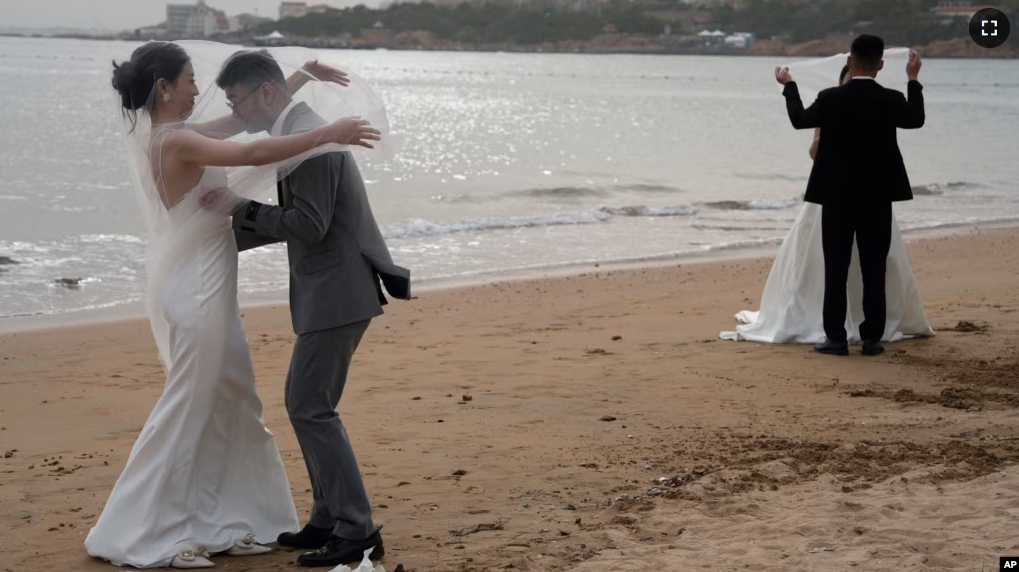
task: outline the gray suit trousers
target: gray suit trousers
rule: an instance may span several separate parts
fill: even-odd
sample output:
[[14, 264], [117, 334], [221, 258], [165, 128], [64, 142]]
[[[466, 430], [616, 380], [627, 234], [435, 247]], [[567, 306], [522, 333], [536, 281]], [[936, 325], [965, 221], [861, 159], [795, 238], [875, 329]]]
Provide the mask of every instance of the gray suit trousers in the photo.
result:
[[366, 320], [336, 328], [300, 334], [295, 344], [285, 389], [286, 408], [304, 457], [312, 486], [314, 502], [310, 520], [312, 526], [332, 529], [335, 536], [350, 540], [364, 540], [377, 530], [372, 521], [370, 503], [349, 438], [336, 410], [344, 389], [352, 357], [370, 323]]

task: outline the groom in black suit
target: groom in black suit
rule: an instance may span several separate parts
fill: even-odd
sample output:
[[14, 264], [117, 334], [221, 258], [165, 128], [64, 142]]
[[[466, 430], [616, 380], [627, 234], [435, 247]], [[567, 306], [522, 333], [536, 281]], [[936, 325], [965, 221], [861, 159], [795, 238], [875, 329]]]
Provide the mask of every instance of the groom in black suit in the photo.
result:
[[912, 200], [912, 191], [896, 138], [896, 128], [915, 129], [924, 126], [925, 117], [922, 87], [917, 79], [921, 64], [920, 54], [910, 51], [906, 68], [908, 79], [908, 99], [899, 91], [882, 87], [874, 79], [883, 66], [884, 41], [877, 36], [860, 35], [852, 44], [848, 62], [853, 79], [845, 85], [821, 91], [812, 105], [805, 110], [797, 88], [787, 68], [776, 68], [776, 80], [785, 86], [783, 93], [791, 122], [795, 129], [821, 128], [821, 136], [804, 200], [822, 205], [822, 238], [825, 268], [825, 285], [823, 317], [826, 341], [815, 346], [815, 352], [833, 355], [849, 355], [845, 326], [847, 311], [847, 279], [855, 236], [862, 271], [864, 321], [860, 327], [864, 355], [879, 355], [885, 350], [881, 344], [886, 322], [885, 273], [891, 238], [892, 202]]

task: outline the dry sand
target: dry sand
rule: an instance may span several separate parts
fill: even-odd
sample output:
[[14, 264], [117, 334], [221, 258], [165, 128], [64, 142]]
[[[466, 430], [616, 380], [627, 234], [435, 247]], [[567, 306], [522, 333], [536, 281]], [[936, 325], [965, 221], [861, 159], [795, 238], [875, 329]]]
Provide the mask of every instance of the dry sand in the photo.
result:
[[[425, 293], [412, 302], [394, 302], [372, 326], [357, 356], [340, 410], [355, 446], [387, 545], [387, 567], [419, 571], [838, 570], [997, 570], [998, 556], [1019, 554], [1019, 353], [1019, 230], [999, 230], [911, 243], [908, 249], [936, 338], [890, 344], [886, 356], [837, 358], [812, 354], [805, 346], [770, 346], [717, 340], [737, 310], [757, 308], [770, 259], [610, 271]], [[164, 381], [145, 321], [132, 321], [0, 336], [0, 571], [110, 570], [84, 553], [83, 538], [96, 518]], [[267, 419], [282, 449], [300, 514], [305, 515], [312, 495], [283, 405], [282, 387], [293, 340], [286, 307], [246, 308], [245, 318]], [[281, 550], [264, 557], [216, 559], [219, 568], [254, 571], [292, 569], [297, 553]]]

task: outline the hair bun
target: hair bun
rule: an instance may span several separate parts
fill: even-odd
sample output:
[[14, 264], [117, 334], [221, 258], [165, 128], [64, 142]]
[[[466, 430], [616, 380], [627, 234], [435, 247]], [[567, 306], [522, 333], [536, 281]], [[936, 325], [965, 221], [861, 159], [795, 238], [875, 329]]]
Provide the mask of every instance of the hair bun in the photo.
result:
[[114, 60], [113, 65], [114, 68], [113, 79], [114, 88], [119, 91], [129, 86], [134, 75], [134, 67], [131, 61], [125, 61], [119, 64]]
[[124, 61], [118, 65], [114, 60], [113, 65], [114, 70], [112, 80], [112, 84], [114, 88], [120, 95], [122, 99], [122, 104], [125, 109], [134, 110], [141, 108], [145, 103], [144, 101], [136, 101], [133, 93], [136, 82], [136, 71], [132, 61]]

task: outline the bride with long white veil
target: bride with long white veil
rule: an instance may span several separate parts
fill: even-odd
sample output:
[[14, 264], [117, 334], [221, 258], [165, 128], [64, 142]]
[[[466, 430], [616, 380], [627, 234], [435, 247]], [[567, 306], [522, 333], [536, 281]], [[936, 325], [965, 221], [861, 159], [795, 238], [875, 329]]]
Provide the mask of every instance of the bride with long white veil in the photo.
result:
[[[193, 568], [211, 567], [210, 555], [221, 553], [242, 556], [269, 552], [260, 544], [274, 541], [279, 533], [300, 528], [286, 473], [272, 433], [265, 427], [248, 344], [243, 330], [237, 296], [237, 248], [229, 217], [234, 197], [258, 198], [281, 177], [313, 154], [371, 146], [389, 128], [382, 103], [361, 81], [343, 89], [347, 75], [313, 60], [305, 50], [283, 49], [273, 53], [282, 68], [293, 71], [286, 85], [267, 86], [312, 103], [323, 116], [337, 121], [304, 134], [269, 138], [266, 133], [242, 136], [243, 141], [224, 141], [241, 132], [242, 123], [232, 118], [223, 92], [214, 86], [215, 73], [237, 48], [208, 42], [151, 42], [136, 49], [129, 61], [115, 67], [113, 80], [126, 121], [127, 148], [134, 167], [140, 204], [148, 227], [148, 312], [159, 355], [167, 374], [163, 393], [146, 421], [104, 509], [84, 543], [89, 554], [122, 566]], [[308, 82], [314, 74], [337, 83]], [[347, 116], [357, 112], [373, 121]]]
[[[720, 337], [724, 339], [774, 343], [814, 344], [824, 341], [823, 308], [825, 277], [821, 230], [821, 205], [805, 203], [778, 251], [766, 283], [758, 311], [745, 310], [736, 314], [737, 326], [735, 331], [722, 331]], [[886, 285], [886, 322], [882, 341], [890, 342], [913, 337], [932, 336], [934, 332], [927, 322], [921, 298], [909, 262], [904, 242], [896, 219], [893, 214], [891, 241], [887, 262]], [[834, 85], [848, 53], [820, 60], [790, 64], [789, 68], [795, 75], [803, 101], [812, 101], [818, 92]], [[847, 285], [847, 313], [845, 326], [850, 344], [860, 342], [859, 326], [863, 321], [863, 285], [858, 252], [854, 246]], [[904, 72], [908, 48], [887, 49], [884, 55], [885, 65], [881, 83], [887, 87], [903, 89], [907, 82]]]

